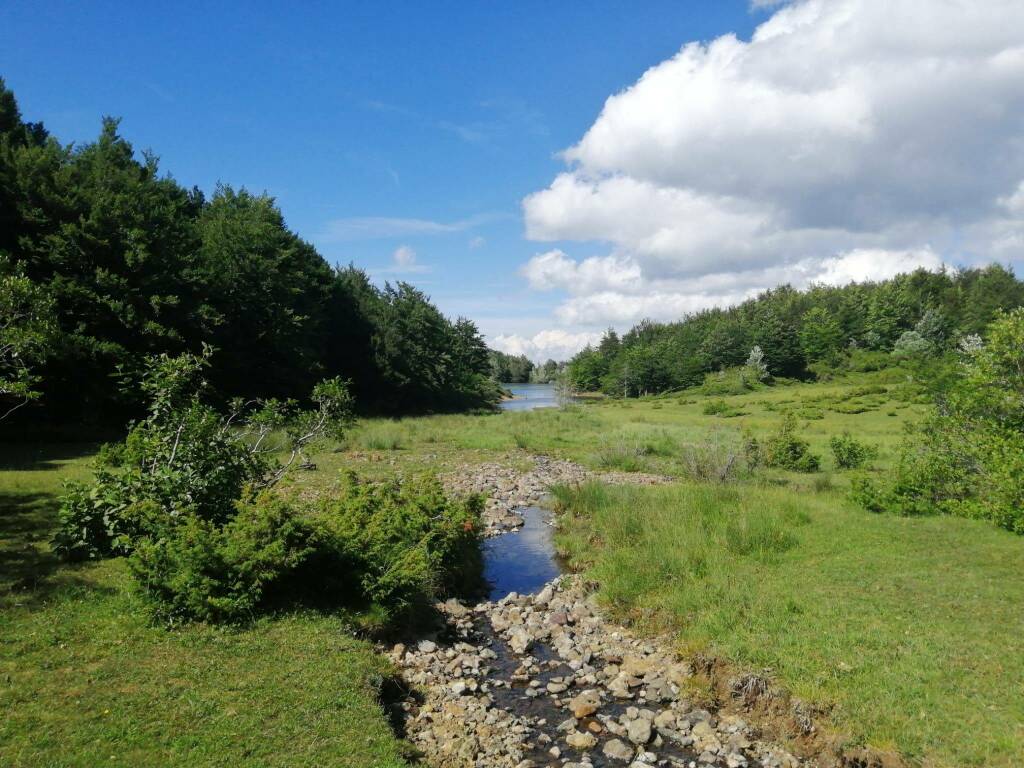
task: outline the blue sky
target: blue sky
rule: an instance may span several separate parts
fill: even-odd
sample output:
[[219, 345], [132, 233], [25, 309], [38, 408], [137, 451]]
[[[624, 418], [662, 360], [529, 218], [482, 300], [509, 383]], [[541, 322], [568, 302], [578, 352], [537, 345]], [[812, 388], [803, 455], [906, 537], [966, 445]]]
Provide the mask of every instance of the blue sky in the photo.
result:
[[[926, 0], [802, 0], [794, 4], [733, 2], [397, 2], [200, 4], [7, 2], [0, 9], [0, 70], [29, 120], [41, 120], [64, 141], [86, 141], [96, 136], [101, 115], [122, 116], [122, 132], [139, 150], [151, 147], [174, 178], [210, 191], [218, 180], [275, 195], [290, 225], [333, 262], [353, 262], [383, 279], [406, 279], [424, 288], [447, 314], [471, 316], [497, 346], [538, 356], [567, 354], [611, 323], [624, 329], [644, 315], [667, 320], [697, 308], [736, 301], [777, 281], [839, 280], [872, 276], [881, 262], [916, 265], [984, 260], [986, 244], [1009, 243], [1000, 260], [1013, 262], [1024, 248], [1024, 164], [1020, 157], [1021, 102], [1015, 90], [982, 67], [916, 95], [917, 111], [897, 111], [900, 83], [863, 74], [882, 51], [922, 51], [920, 60], [964, 56], [940, 31], [951, 23], [988, 58], [1014, 50], [1023, 35], [1011, 32], [1019, 4], [993, 0], [993, 22], [935, 18]], [[1005, 148], [988, 187], [952, 176], [948, 167], [890, 177], [873, 166], [891, 148], [909, 144], [898, 132], [936, 119], [928, 99], [949, 105], [965, 100], [1003, 110], [983, 124], [969, 159]], [[953, 120], [913, 154], [914, 169], [960, 136]], [[965, 202], [987, 196], [988, 207], [964, 218]], [[882, 210], [906, 213], [897, 228]], [[767, 21], [763, 40], [750, 42], [756, 26]], [[935, 177], [949, 185], [949, 194], [935, 195]], [[776, 244], [752, 254], [753, 241]], [[834, 46], [837, 28], [851, 44]], [[569, 162], [558, 153], [575, 146]]]
[[[211, 190], [218, 180], [272, 193], [292, 226], [333, 262], [348, 262], [420, 285], [448, 312], [473, 316], [490, 335], [525, 328], [517, 303], [527, 302], [534, 314], [554, 302], [551, 296], [531, 296], [516, 269], [537, 249], [523, 239], [520, 199], [546, 184], [561, 166], [554, 154], [573, 143], [597, 116], [607, 96], [631, 84], [646, 68], [674, 53], [684, 41], [753, 26], [746, 2], [499, 2], [202, 3], [6, 3], [0, 11], [0, 69], [29, 119], [41, 120], [64, 141], [84, 141], [96, 136], [101, 115], [122, 116], [122, 132], [140, 149], [154, 148], [163, 167], [183, 183]], [[392, 265], [392, 255], [402, 244], [413, 249], [419, 269], [403, 270]], [[360, 227], [343, 220], [370, 218], [429, 221], [444, 226], [382, 221]]]

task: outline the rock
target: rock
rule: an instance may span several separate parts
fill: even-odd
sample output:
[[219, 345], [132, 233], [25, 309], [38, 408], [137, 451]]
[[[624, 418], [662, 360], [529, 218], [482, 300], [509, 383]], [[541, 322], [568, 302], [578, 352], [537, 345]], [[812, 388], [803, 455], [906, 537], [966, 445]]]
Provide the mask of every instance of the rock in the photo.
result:
[[592, 734], [586, 732], [576, 731], [572, 731], [566, 738], [566, 742], [569, 746], [582, 751], [592, 749], [597, 743], [596, 737]]
[[532, 647], [533, 639], [524, 629], [517, 627], [511, 631], [509, 638], [509, 644], [512, 650], [519, 654], [523, 654]]
[[634, 749], [619, 739], [610, 739], [604, 746], [602, 751], [604, 755], [610, 758], [627, 762], [633, 758], [634, 753]]
[[579, 719], [594, 714], [599, 708], [601, 704], [601, 700], [598, 694], [592, 690], [587, 690], [572, 699], [568, 705], [575, 718]]
[[569, 686], [563, 683], [555, 683], [553, 682], [546, 685], [546, 689], [549, 693], [556, 694], [561, 693], [567, 690]]
[[647, 743], [651, 737], [651, 722], [645, 718], [639, 718], [625, 722], [627, 737], [635, 744], [642, 745]]
[[450, 689], [454, 695], [459, 696], [463, 695], [467, 689], [467, 683], [462, 680], [457, 680], [450, 685]]
[[433, 653], [437, 650], [437, 644], [429, 640], [423, 640], [418, 643], [417, 648], [419, 652], [428, 654]]

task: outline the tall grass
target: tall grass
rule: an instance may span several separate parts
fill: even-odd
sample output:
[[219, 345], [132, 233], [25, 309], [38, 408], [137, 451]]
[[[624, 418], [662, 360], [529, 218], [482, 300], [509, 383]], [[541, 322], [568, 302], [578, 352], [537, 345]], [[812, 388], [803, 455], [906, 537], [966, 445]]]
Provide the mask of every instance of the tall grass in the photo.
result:
[[708, 650], [753, 671], [768, 668], [798, 697], [830, 707], [835, 727], [875, 747], [892, 748], [934, 766], [1016, 766], [1024, 763], [1024, 698], [1017, 683], [1024, 677], [1024, 551], [1018, 536], [986, 529], [984, 523], [953, 518], [908, 519], [872, 515], [854, 508], [838, 493], [754, 484], [713, 485], [684, 483], [651, 487], [603, 486], [594, 483], [553, 489], [561, 515], [557, 543], [572, 565], [599, 584], [599, 597], [622, 619], [654, 632], [674, 631], [687, 647]]

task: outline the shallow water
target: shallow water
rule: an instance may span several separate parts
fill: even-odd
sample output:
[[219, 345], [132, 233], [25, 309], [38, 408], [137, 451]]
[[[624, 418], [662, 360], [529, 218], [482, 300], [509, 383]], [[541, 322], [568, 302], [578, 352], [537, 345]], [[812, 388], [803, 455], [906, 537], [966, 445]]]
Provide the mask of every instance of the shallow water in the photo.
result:
[[545, 408], [558, 407], [558, 401], [555, 386], [551, 384], [528, 383], [522, 384], [514, 384], [507, 383], [500, 385], [512, 393], [514, 399], [502, 401], [500, 405], [501, 410], [514, 411], [524, 411]]
[[515, 510], [524, 517], [524, 525], [520, 530], [500, 535], [485, 541], [483, 545], [484, 577], [489, 587], [489, 600], [498, 601], [510, 593], [529, 594], [539, 591], [544, 585], [562, 573], [552, 539], [552, 512], [535, 506]]

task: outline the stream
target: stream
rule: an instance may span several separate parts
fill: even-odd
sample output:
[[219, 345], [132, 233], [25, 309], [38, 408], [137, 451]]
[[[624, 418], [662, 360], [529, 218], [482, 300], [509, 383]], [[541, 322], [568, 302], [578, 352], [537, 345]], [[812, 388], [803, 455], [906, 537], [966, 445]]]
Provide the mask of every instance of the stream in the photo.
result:
[[483, 543], [484, 578], [489, 588], [488, 599], [497, 602], [512, 592], [522, 594], [532, 594], [538, 592], [550, 581], [560, 575], [562, 571], [552, 539], [553, 529], [553, 512], [537, 506], [529, 506], [515, 510], [523, 517], [524, 523], [519, 530], [488, 539]]

